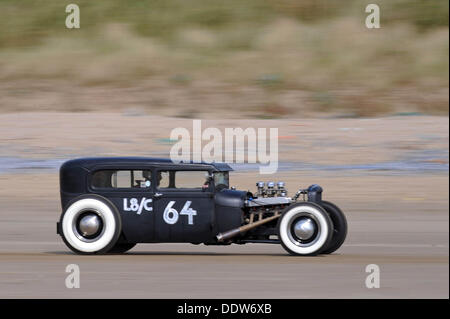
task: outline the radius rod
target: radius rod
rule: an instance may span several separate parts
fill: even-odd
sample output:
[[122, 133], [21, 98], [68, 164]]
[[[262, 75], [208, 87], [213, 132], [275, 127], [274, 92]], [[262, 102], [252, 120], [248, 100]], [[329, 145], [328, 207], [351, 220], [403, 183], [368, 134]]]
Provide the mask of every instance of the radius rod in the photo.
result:
[[219, 233], [216, 237], [219, 242], [222, 242], [226, 240], [236, 236], [249, 230], [274, 220], [280, 217], [282, 215], [278, 212], [276, 212], [273, 216], [262, 219], [255, 222], [250, 223], [246, 225], [232, 229], [228, 231], [221, 233]]

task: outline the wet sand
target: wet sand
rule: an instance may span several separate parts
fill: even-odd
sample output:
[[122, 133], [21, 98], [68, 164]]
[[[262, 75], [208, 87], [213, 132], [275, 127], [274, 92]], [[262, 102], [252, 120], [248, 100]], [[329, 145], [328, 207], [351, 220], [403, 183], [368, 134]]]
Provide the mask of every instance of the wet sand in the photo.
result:
[[[365, 120], [312, 120], [255, 122], [251, 125], [280, 126], [280, 135], [288, 137], [280, 139], [280, 160], [292, 161], [316, 162], [324, 165], [345, 164], [369, 164], [408, 159], [431, 161], [444, 166], [437, 170], [410, 171], [384, 170], [282, 170], [274, 176], [258, 175], [256, 171], [236, 171], [231, 178], [231, 184], [240, 189], [254, 190], [256, 180], [285, 180], [290, 193], [316, 182], [325, 188], [324, 197], [338, 204], [348, 216], [349, 232], [346, 242], [335, 254], [315, 257], [291, 257], [278, 245], [251, 244], [220, 247], [184, 244], [141, 244], [125, 255], [79, 256], [71, 253], [56, 233], [55, 225], [60, 213], [58, 176], [56, 168], [18, 168], [0, 172], [0, 298], [331, 298], [449, 298], [448, 119], [436, 117], [412, 117]], [[44, 114], [0, 114], [0, 157], [19, 157], [29, 159], [55, 159], [91, 155], [165, 155], [171, 147], [165, 140], [173, 127], [189, 124], [191, 120], [179, 119], [150, 120], [146, 117], [128, 117], [117, 114], [106, 115], [92, 114], [56, 115], [47, 118]], [[377, 289], [365, 288], [367, 264], [378, 264], [381, 272], [381, 287]], [[66, 289], [67, 264], [78, 264], [81, 272], [81, 288]], [[222, 121], [215, 122], [226, 127], [248, 127], [248, 122]], [[204, 127], [213, 126], [209, 121]]]

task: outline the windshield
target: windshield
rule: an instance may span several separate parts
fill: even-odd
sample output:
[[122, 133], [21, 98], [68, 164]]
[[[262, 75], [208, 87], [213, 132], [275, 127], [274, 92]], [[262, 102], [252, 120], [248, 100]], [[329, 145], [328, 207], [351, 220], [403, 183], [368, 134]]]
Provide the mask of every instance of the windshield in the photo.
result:
[[214, 181], [216, 190], [219, 190], [224, 188], [228, 189], [229, 187], [229, 176], [228, 172], [215, 172], [214, 175]]

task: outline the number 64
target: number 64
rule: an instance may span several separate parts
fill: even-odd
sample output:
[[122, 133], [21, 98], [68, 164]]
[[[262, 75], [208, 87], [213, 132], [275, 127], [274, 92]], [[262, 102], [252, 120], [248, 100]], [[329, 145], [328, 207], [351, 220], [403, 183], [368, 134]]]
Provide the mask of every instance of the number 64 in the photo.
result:
[[166, 207], [164, 211], [163, 216], [164, 221], [168, 224], [174, 224], [178, 221], [179, 217], [179, 215], [187, 215], [188, 217], [188, 222], [189, 226], [194, 224], [193, 220], [193, 216], [197, 215], [197, 212], [191, 208], [190, 207], [190, 206], [192, 202], [187, 200], [179, 214], [178, 211], [172, 207], [175, 203], [175, 201], [170, 201]]

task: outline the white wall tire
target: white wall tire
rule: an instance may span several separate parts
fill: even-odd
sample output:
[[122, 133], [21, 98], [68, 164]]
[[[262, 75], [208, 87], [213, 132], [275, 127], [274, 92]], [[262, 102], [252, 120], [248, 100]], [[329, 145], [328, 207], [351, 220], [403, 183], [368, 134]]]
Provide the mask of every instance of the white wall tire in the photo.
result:
[[[82, 254], [95, 254], [108, 252], [116, 243], [121, 232], [121, 221], [119, 213], [112, 203], [102, 197], [90, 195], [92, 196], [82, 196], [70, 203], [61, 218], [61, 231], [62, 237], [65, 243], [72, 251]], [[83, 234], [79, 229], [79, 222], [84, 214], [89, 214], [96, 215], [100, 222], [98, 231], [90, 237]]]
[[[332, 237], [333, 231], [333, 225], [330, 218], [324, 209], [313, 203], [305, 202], [292, 205], [286, 208], [279, 220], [278, 226], [279, 238], [284, 249], [292, 255], [300, 255], [304, 256], [311, 255], [317, 255], [328, 245]], [[305, 229], [300, 228], [305, 224], [310, 226]]]

